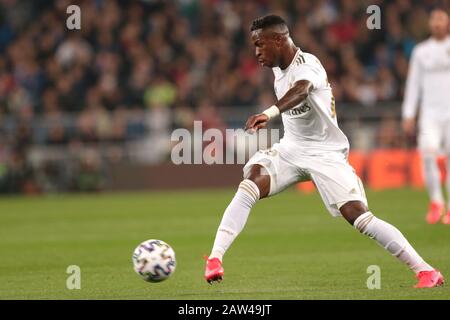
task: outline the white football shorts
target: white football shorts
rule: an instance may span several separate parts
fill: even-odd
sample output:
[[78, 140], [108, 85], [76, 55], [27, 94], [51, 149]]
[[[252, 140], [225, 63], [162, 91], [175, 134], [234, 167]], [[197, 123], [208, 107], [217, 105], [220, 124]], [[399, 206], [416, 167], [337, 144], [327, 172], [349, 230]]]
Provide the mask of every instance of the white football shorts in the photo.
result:
[[430, 153], [439, 154], [443, 152], [450, 155], [450, 120], [446, 119], [430, 119], [422, 118], [419, 120], [418, 141], [418, 146], [419, 150], [423, 153]]
[[257, 151], [249, 160], [243, 168], [244, 174], [244, 178], [248, 177], [251, 167], [256, 164], [261, 165], [267, 172], [270, 176], [270, 189], [269, 196], [275, 195], [290, 186], [298, 182], [307, 181], [312, 180], [317, 188], [326, 207], [332, 216], [341, 216], [339, 209], [342, 205], [349, 201], [361, 201], [368, 206], [364, 188], [360, 179], [356, 174], [354, 169], [348, 162], [345, 154], [338, 152], [325, 152], [318, 154], [300, 154], [291, 152], [292, 147], [281, 142], [274, 144], [271, 149]]

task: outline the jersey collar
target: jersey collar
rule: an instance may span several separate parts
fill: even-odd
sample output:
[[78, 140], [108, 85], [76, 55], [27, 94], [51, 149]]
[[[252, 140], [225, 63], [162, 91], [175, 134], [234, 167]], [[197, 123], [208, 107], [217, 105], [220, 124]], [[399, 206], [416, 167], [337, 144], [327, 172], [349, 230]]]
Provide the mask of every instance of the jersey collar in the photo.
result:
[[302, 50], [299, 48], [298, 48], [289, 66], [284, 69], [284, 70], [278, 67], [281, 72], [281, 73], [285, 74], [290, 68], [293, 65], [297, 58], [300, 53], [302, 53]]

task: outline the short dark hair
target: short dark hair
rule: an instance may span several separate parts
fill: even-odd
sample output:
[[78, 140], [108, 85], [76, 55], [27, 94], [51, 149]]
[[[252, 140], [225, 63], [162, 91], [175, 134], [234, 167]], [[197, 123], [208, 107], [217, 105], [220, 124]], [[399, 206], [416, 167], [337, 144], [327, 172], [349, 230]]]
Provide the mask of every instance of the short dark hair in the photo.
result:
[[253, 30], [261, 29], [277, 25], [282, 25], [286, 26], [286, 24], [285, 20], [281, 17], [277, 15], [267, 15], [253, 20], [250, 30], [251, 31], [255, 31]]
[[435, 11], [442, 11], [448, 15], [449, 15], [448, 10], [442, 5], [435, 5], [437, 6], [433, 6], [430, 11], [430, 13], [434, 12]]
[[450, 8], [449, 5], [449, 1], [447, 0], [437, 0], [435, 4], [431, 7], [429, 12], [438, 11], [444, 11], [448, 16]]

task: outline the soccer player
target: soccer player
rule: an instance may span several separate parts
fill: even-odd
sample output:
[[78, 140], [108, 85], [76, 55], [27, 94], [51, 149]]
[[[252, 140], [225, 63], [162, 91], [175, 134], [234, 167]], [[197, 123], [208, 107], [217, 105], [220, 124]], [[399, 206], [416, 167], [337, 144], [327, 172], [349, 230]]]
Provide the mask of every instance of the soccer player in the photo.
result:
[[450, 193], [450, 37], [448, 33], [449, 27], [449, 17], [447, 12], [441, 9], [436, 9], [431, 12], [429, 23], [431, 38], [417, 45], [413, 50], [410, 62], [409, 72], [406, 84], [405, 97], [402, 108], [403, 128], [408, 135], [413, 135], [415, 130], [415, 119], [418, 110], [419, 98], [421, 106], [418, 124], [418, 146], [423, 162], [423, 170], [427, 189], [431, 200], [426, 218], [428, 223], [433, 224], [439, 222], [441, 218], [443, 223], [450, 224], [450, 199], [447, 214], [444, 215], [445, 210], [437, 158], [443, 145], [447, 158], [447, 185], [448, 197]]
[[234, 197], [225, 211], [216, 235], [212, 251], [206, 262], [205, 278], [208, 282], [221, 281], [224, 273], [222, 262], [223, 256], [234, 240], [243, 229], [253, 205], [260, 199], [274, 195], [291, 185], [300, 181], [313, 180], [329, 212], [334, 216], [342, 216], [360, 232], [376, 241], [384, 248], [416, 273], [418, 280], [416, 287], [435, 287], [443, 284], [444, 279], [440, 272], [436, 270], [422, 259], [397, 228], [378, 218], [369, 211], [362, 183], [348, 162], [349, 144], [347, 138], [337, 125], [334, 100], [326, 72], [320, 62], [314, 55], [304, 52], [292, 42], [287, 25], [281, 17], [274, 15], [269, 15], [254, 20], [251, 27], [251, 39], [256, 49], [256, 57], [261, 65], [272, 68], [275, 78], [275, 91], [278, 102], [260, 114], [249, 116], [246, 125], [247, 130], [257, 130], [265, 127], [271, 119], [281, 115], [284, 126], [284, 137], [269, 150], [259, 151], [252, 157], [244, 167], [244, 179], [240, 184]]

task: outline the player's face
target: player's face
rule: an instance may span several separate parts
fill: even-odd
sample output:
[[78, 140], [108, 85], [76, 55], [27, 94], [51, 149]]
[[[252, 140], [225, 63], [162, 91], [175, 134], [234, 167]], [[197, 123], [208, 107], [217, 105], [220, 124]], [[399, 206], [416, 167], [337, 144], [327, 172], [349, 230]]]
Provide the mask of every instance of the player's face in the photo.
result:
[[429, 23], [431, 33], [433, 36], [441, 38], [446, 36], [448, 32], [449, 28], [449, 17], [447, 13], [445, 11], [441, 10], [436, 10], [431, 13]]
[[255, 54], [257, 58], [259, 63], [264, 66], [271, 68], [278, 66], [279, 56], [279, 49], [275, 39], [266, 35], [262, 31], [258, 30], [252, 32], [251, 39], [255, 47]]

